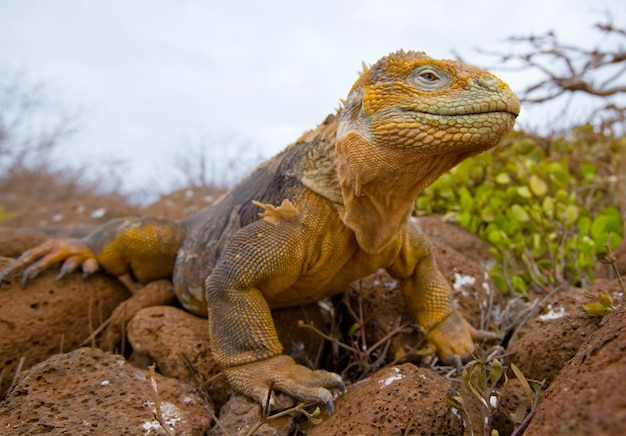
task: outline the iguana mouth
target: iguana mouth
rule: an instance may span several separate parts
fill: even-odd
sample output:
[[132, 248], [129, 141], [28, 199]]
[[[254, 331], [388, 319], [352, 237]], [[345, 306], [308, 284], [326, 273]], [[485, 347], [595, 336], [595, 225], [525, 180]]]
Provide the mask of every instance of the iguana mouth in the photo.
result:
[[442, 113], [435, 110], [420, 110], [413, 107], [400, 106], [398, 107], [402, 112], [409, 113], [420, 114], [425, 116], [434, 117], [447, 117], [452, 118], [473, 116], [482, 115], [489, 115], [504, 114], [513, 116], [514, 118], [518, 117], [520, 112], [519, 109], [515, 110], [510, 109], [504, 110], [488, 110], [468, 111], [456, 113]]

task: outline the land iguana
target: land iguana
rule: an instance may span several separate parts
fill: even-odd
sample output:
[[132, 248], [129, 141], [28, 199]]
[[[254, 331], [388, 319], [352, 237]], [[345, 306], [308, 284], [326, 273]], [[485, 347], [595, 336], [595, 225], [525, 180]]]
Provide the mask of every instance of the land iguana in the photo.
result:
[[412, 218], [416, 196], [443, 173], [469, 157], [495, 146], [513, 127], [521, 105], [507, 84], [481, 69], [454, 60], [434, 60], [422, 52], [400, 51], [386, 56], [362, 72], [338, 112], [264, 164], [207, 209], [178, 222], [155, 218], [115, 219], [95, 229], [86, 238], [51, 240], [26, 252], [0, 274], [0, 280], [24, 265], [23, 283], [54, 264], [62, 262], [60, 278], [80, 267], [86, 275], [100, 269], [116, 276], [129, 274], [141, 283], [172, 277], [176, 296], [188, 311], [208, 317], [211, 347], [215, 359], [234, 390], [265, 404], [270, 386], [302, 401], [321, 402], [332, 408], [334, 395], [345, 388], [338, 374], [297, 365], [291, 357], [283, 354], [269, 309], [302, 305], [340, 293], [355, 281], [384, 267], [398, 282], [412, 318], [427, 331], [428, 338], [444, 361], [471, 353], [475, 331], [454, 309], [450, 287], [438, 269], [429, 243]]

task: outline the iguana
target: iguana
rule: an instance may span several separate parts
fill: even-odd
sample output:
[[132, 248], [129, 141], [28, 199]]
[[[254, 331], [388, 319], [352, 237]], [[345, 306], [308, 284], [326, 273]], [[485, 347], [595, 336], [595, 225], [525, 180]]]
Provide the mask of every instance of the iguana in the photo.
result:
[[361, 73], [338, 112], [257, 169], [209, 208], [179, 222], [149, 217], [113, 220], [99, 227], [83, 239], [52, 240], [26, 252], [0, 274], [0, 280], [25, 265], [24, 282], [57, 262], [63, 262], [60, 277], [81, 267], [86, 274], [100, 269], [117, 276], [129, 274], [141, 283], [172, 276], [176, 296], [187, 310], [208, 317], [212, 353], [234, 390], [265, 403], [270, 385], [301, 401], [320, 402], [332, 407], [334, 395], [345, 388], [339, 375], [299, 365], [283, 353], [269, 309], [301, 305], [340, 293], [356, 280], [384, 268], [397, 279], [412, 318], [425, 328], [441, 359], [468, 355], [473, 348], [472, 329], [453, 307], [449, 285], [438, 270], [428, 241], [411, 218], [416, 196], [443, 173], [469, 157], [495, 146], [513, 127], [521, 105], [507, 84], [481, 69], [454, 60], [434, 60], [422, 52], [399, 51], [384, 57]]

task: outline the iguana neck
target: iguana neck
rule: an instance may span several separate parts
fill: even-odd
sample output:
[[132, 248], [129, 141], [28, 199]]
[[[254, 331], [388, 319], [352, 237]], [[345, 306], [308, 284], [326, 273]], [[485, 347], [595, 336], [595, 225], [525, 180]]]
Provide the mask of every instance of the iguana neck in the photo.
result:
[[[336, 115], [331, 115], [314, 130], [305, 134], [290, 147], [297, 148], [301, 154], [296, 175], [306, 187], [334, 203], [340, 217], [346, 226], [354, 231], [361, 248], [368, 252], [376, 253], [380, 251], [398, 235], [412, 213], [415, 199], [421, 190], [430, 183], [440, 174], [454, 164], [442, 159], [429, 161], [427, 166], [412, 154], [383, 150], [376, 171], [372, 171], [371, 161], [360, 160], [358, 155], [351, 154], [351, 150], [363, 150], [364, 142], [353, 147], [349, 146], [349, 141], [366, 141], [358, 135], [349, 135], [337, 143], [337, 133], [341, 111]], [[376, 146], [369, 143], [372, 153], [376, 153]], [[415, 174], [415, 168], [419, 168], [419, 174]], [[371, 153], [367, 153], [368, 159], [371, 159]]]
[[[402, 149], [390, 149], [365, 138], [353, 131], [338, 139], [337, 146], [337, 172], [342, 194], [343, 213], [341, 218], [345, 225], [355, 232], [359, 245], [364, 251], [372, 253], [380, 252], [401, 233], [414, 209], [415, 200], [419, 193], [443, 173], [455, 165], [463, 158], [450, 154], [425, 157]], [[372, 161], [376, 162], [376, 167], [372, 169]]]

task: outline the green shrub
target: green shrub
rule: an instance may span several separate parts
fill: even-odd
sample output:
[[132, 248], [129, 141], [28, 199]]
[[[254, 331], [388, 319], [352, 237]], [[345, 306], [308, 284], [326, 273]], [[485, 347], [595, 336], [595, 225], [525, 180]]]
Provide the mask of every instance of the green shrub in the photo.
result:
[[491, 244], [491, 251], [497, 261], [490, 272], [500, 290], [525, 294], [531, 284], [543, 288], [565, 281], [580, 285], [592, 280], [597, 255], [605, 251], [605, 244], [610, 232], [613, 247], [622, 240], [622, 227], [619, 198], [616, 194], [618, 163], [626, 146], [626, 139], [602, 136], [588, 126], [582, 126], [573, 131], [568, 139], [547, 140], [518, 132], [511, 134], [503, 144], [490, 151], [463, 162], [427, 188], [417, 200], [417, 207], [420, 212], [444, 214], [446, 219], [455, 221]]

